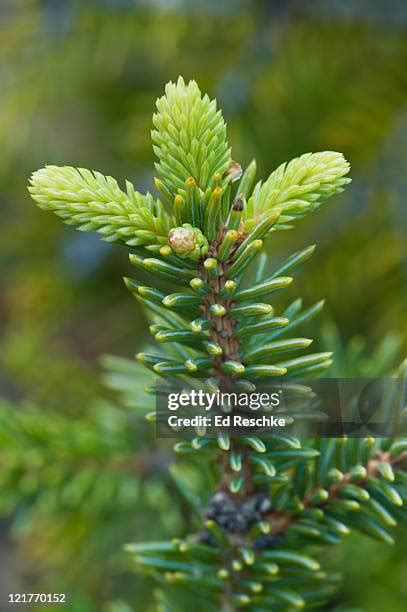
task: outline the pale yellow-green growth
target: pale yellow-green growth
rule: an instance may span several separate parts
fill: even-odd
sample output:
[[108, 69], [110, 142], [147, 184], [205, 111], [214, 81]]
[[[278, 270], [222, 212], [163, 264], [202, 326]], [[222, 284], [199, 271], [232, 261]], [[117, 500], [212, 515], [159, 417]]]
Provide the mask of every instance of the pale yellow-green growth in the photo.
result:
[[121, 190], [116, 180], [109, 176], [105, 176], [98, 172], [85, 169], [66, 166], [61, 167], [49, 165], [33, 173], [30, 182], [29, 190], [32, 197], [40, 208], [51, 211], [63, 219], [65, 223], [77, 226], [80, 231], [96, 231], [102, 234], [104, 240], [123, 242], [130, 246], [142, 246], [154, 252], [167, 242], [168, 231], [175, 221], [164, 210], [162, 204], [148, 193], [144, 195], [138, 193], [130, 182], [126, 181], [126, 192]]
[[152, 132], [153, 147], [158, 159], [156, 166], [159, 177], [164, 183], [170, 198], [185, 191], [185, 181], [190, 177], [194, 178], [199, 188], [205, 192], [217, 171], [223, 176], [231, 161], [230, 149], [226, 137], [226, 126], [221, 111], [217, 110], [216, 101], [202, 95], [196, 81], [191, 81], [186, 84], [183, 78], [179, 77], [177, 83], [168, 82], [165, 88], [165, 95], [157, 100], [157, 112], [153, 116], [153, 123], [155, 128]]
[[278, 208], [282, 211], [277, 226], [288, 223], [318, 209], [323, 202], [331, 196], [342, 191], [351, 179], [345, 176], [349, 173], [350, 166], [342, 154], [334, 151], [326, 151], [315, 153], [307, 153], [286, 163], [281, 164], [269, 177], [266, 181], [257, 183], [244, 211], [244, 217], [247, 226], [254, 224], [263, 214], [273, 208]]

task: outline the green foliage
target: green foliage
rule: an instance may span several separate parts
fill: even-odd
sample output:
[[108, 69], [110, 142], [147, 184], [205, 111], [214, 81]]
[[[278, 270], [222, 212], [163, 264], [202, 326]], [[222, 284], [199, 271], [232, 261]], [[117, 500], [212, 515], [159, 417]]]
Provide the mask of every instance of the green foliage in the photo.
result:
[[[169, 449], [163, 443], [159, 452], [151, 453], [151, 428], [144, 418], [148, 403], [144, 397], [141, 405], [139, 390], [146, 381], [146, 372], [132, 361], [106, 358], [106, 384], [113, 389], [120, 385], [123, 400], [120, 405], [104, 400], [95, 400], [82, 406], [75, 417], [55, 409], [43, 410], [28, 402], [12, 404], [0, 400], [0, 485], [2, 493], [0, 501], [0, 519], [7, 520], [11, 534], [20, 544], [21, 553], [28, 547], [37, 571], [42, 573], [42, 587], [49, 590], [56, 588], [68, 593], [70, 608], [84, 612], [100, 610], [103, 602], [112, 594], [129, 599], [135, 591], [141, 599], [148, 599], [148, 586], [136, 580], [133, 588], [123, 587], [128, 567], [121, 552], [122, 545], [137, 533], [140, 539], [149, 528], [159, 537], [180, 529], [179, 507], [171, 495], [173, 484], [168, 475]], [[99, 606], [84, 598], [83, 584], [86, 571], [87, 598], [100, 601]], [[160, 516], [161, 507], [167, 507], [165, 518]], [[127, 402], [126, 391], [131, 397], [132, 402]]]
[[333, 152], [325, 152], [314, 154], [306, 154], [293, 160], [287, 164], [283, 164], [276, 169], [264, 183], [259, 182], [256, 186], [245, 210], [245, 215], [248, 224], [259, 217], [271, 208], [279, 208], [282, 214], [279, 223], [292, 221], [318, 209], [323, 202], [332, 195], [342, 192], [345, 185], [349, 183], [351, 179], [344, 177], [349, 171], [349, 164], [340, 153]]
[[350, 378], [355, 377], [365, 378], [384, 377], [390, 373], [394, 370], [394, 365], [397, 361], [400, 355], [401, 343], [400, 335], [390, 331], [377, 345], [373, 350], [368, 347], [365, 339], [360, 336], [354, 336], [347, 344], [343, 341], [337, 328], [333, 323], [326, 323], [321, 330], [321, 340], [324, 346], [333, 351], [335, 355], [334, 363], [330, 371], [330, 375], [336, 377]]
[[[202, 97], [194, 81], [187, 85], [181, 80], [166, 87], [166, 96], [158, 101], [153, 136], [159, 161], [157, 187], [172, 210], [170, 215], [158, 201], [155, 214], [159, 221], [148, 226], [148, 237], [140, 231], [137, 211], [132, 231], [123, 213], [132, 197], [118, 190], [117, 183], [86, 171], [69, 170], [69, 190], [65, 190], [64, 169], [43, 170], [33, 175], [33, 195], [36, 202], [86, 230], [103, 229], [112, 240], [136, 234], [127, 244], [136, 247], [129, 260], [139, 270], [151, 274], [151, 287], [126, 278], [127, 286], [152, 319], [150, 333], [164, 349], [141, 352], [137, 359], [161, 379], [180, 377], [187, 385], [199, 380], [216, 389], [227, 383], [252, 389], [262, 378], [319, 376], [332, 365], [331, 351], [304, 353], [312, 340], [289, 335], [321, 311], [322, 301], [304, 308], [299, 298], [277, 314], [268, 296], [292, 283], [291, 273], [310, 257], [315, 247], [301, 249], [274, 267], [261, 252], [271, 230], [288, 227], [293, 220], [317, 209], [324, 200], [343, 189], [349, 166], [340, 153], [328, 152], [308, 154], [279, 167], [266, 181], [255, 186], [256, 164], [252, 162], [241, 176], [239, 164], [231, 162], [222, 116], [207, 96]], [[264, 440], [259, 437], [230, 437], [224, 434], [215, 439], [198, 435], [194, 440], [180, 440], [174, 447], [182, 460], [171, 473], [179, 493], [192, 514], [197, 533], [186, 538], [127, 546], [139, 569], [153, 575], [161, 586], [157, 596], [161, 610], [231, 610], [244, 606], [253, 611], [325, 607], [335, 590], [339, 576], [327, 574], [315, 558], [325, 546], [338, 543], [355, 528], [384, 543], [392, 543], [391, 529], [405, 514], [402, 507], [407, 493], [403, 466], [406, 450], [405, 440], [327, 439], [304, 442], [287, 435]], [[102, 199], [95, 183], [111, 188]], [[90, 193], [81, 181], [84, 177], [95, 187]], [[112, 201], [120, 203], [121, 208], [111, 207]], [[152, 385], [149, 393], [160, 391]]]
[[[346, 17], [334, 2], [305, 3], [299, 11], [294, 3], [242, 3], [232, 12], [225, 3], [185, 1], [163, 8], [163, 2], [133, 3], [130, 8], [124, 3], [68, 3], [57, 12], [51, 2], [9, 3], [0, 26], [1, 73], [0, 126], [2, 149], [0, 196], [4, 215], [0, 230], [2, 294], [0, 301], [2, 335], [0, 364], [2, 391], [7, 398], [27, 397], [41, 408], [85, 417], [91, 398], [98, 394], [96, 356], [105, 351], [128, 355], [145, 348], [145, 325], [139, 304], [130, 300], [120, 283], [126, 249], [111, 248], [91, 236], [76, 233], [55, 218], [27, 205], [22, 178], [47, 162], [95, 168], [120, 180], [128, 177], [141, 190], [151, 189], [153, 157], [149, 137], [153, 100], [161, 95], [162, 83], [178, 74], [198, 75], [201, 89], [216, 95], [228, 125], [228, 140], [233, 143], [233, 156], [245, 164], [254, 156], [263, 178], [281, 163], [306, 151], [332, 149], [344, 152], [352, 162], [353, 185], [333, 205], [297, 224], [295, 232], [278, 232], [269, 244], [277, 258], [312, 242], [318, 242], [317, 254], [299, 272], [294, 285], [271, 296], [277, 314], [289, 295], [302, 294], [305, 305], [326, 296], [325, 312], [294, 334], [315, 339], [314, 350], [334, 350], [335, 360], [328, 374], [335, 375], [343, 363], [336, 346], [319, 343], [321, 319], [334, 319], [343, 340], [358, 336], [351, 344], [366, 343], [360, 361], [347, 362], [346, 376], [360, 372], [361, 360], [374, 370], [375, 346], [393, 328], [404, 345], [406, 340], [403, 261], [405, 246], [403, 229], [405, 158], [404, 117], [407, 89], [404, 67], [407, 41], [398, 19], [401, 1], [390, 14], [383, 3], [371, 0], [369, 17], [362, 14], [358, 3], [348, 3]], [[340, 608], [403, 610], [403, 532], [398, 528], [395, 547], [385, 547], [360, 535], [351, 538], [327, 552], [332, 568], [345, 568], [345, 580], [336, 598]], [[100, 588], [92, 590], [85, 565], [66, 590], [87, 593], [87, 605], [71, 607], [77, 612], [100, 612], [107, 591], [129, 589], [126, 599], [151, 610], [145, 589], [139, 599], [140, 583], [129, 573], [122, 581], [100, 572]], [[30, 562], [38, 545], [47, 558], [47, 527], [37, 530], [35, 540], [14, 539], [28, 573], [39, 561]], [[134, 507], [133, 522], [143, 523], [143, 504]], [[37, 586], [49, 575], [49, 570], [35, 572]], [[6, 572], [13, 568], [13, 550], [7, 551]], [[66, 563], [57, 572], [67, 576], [73, 564]], [[390, 368], [406, 353], [403, 344]], [[92, 566], [102, 568], [102, 557], [94, 557]], [[2, 523], [2, 534], [8, 536], [9, 521]], [[149, 537], [160, 539], [166, 535], [150, 532]], [[100, 531], [101, 542], [110, 531]]]
[[215, 172], [223, 175], [230, 163], [230, 151], [226, 138], [226, 126], [221, 112], [216, 110], [216, 101], [202, 95], [195, 81], [191, 81], [186, 85], [181, 76], [175, 84], [171, 82], [166, 85], [164, 96], [157, 100], [157, 113], [153, 115], [153, 123], [156, 129], [152, 131], [153, 148], [159, 160], [155, 167], [163, 184], [164, 191], [171, 200], [178, 194], [185, 194], [187, 178], [193, 177], [201, 192], [205, 192], [210, 185]]
[[115, 179], [82, 168], [47, 166], [33, 174], [29, 190], [32, 197], [41, 209], [53, 211], [68, 224], [75, 225], [82, 231], [98, 231], [108, 242], [119, 241], [131, 246], [142, 245], [149, 250], [158, 250], [167, 240], [168, 229], [173, 222], [165, 212], [159, 200], [155, 201], [150, 194], [142, 195], [136, 191], [130, 182], [126, 181], [126, 193], [120, 189]]

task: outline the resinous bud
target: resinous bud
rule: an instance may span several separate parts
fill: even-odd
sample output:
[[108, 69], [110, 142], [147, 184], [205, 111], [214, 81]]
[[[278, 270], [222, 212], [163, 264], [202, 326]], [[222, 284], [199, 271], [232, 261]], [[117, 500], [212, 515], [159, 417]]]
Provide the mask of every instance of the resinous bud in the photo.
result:
[[241, 165], [237, 162], [232, 160], [226, 172], [226, 175], [230, 177], [231, 182], [234, 182], [240, 179], [242, 175], [242, 169]]
[[170, 229], [168, 236], [168, 244], [179, 257], [184, 258], [198, 259], [205, 255], [208, 249], [208, 241], [199, 229], [187, 223], [182, 224], [184, 225]]

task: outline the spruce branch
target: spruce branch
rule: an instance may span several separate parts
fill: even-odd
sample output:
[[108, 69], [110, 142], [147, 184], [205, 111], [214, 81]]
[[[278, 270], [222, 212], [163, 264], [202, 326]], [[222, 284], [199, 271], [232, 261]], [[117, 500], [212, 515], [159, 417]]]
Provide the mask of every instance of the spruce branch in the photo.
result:
[[[254, 161], [242, 172], [238, 162], [232, 162], [223, 117], [207, 94], [203, 96], [194, 80], [186, 84], [180, 76], [176, 84], [169, 83], [154, 115], [153, 144], [158, 158], [156, 186], [174, 212], [171, 216], [153, 196], [137, 194], [129, 183], [125, 194], [112, 178], [73, 168], [48, 167], [34, 174], [30, 190], [35, 202], [83, 230], [97, 230], [110, 240], [120, 240], [135, 248], [129, 257], [133, 266], [151, 276], [151, 287], [134, 278], [124, 279], [128, 288], [145, 309], [151, 321], [150, 330], [160, 349], [139, 353], [136, 359], [157, 376], [158, 382], [147, 389], [150, 394], [160, 393], [160, 384], [178, 377], [187, 385], [204, 384], [215, 390], [254, 389], [265, 379], [316, 376], [323, 374], [333, 364], [330, 351], [307, 353], [313, 339], [290, 334], [322, 311], [323, 300], [305, 308], [297, 298], [281, 312], [275, 312], [272, 296], [293, 282], [293, 272], [314, 253], [314, 245], [298, 251], [273, 268], [262, 251], [273, 230], [290, 228], [292, 222], [317, 209], [329, 197], [344, 190], [350, 165], [339, 152], [309, 153], [278, 167], [265, 182], [255, 184], [257, 168]], [[346, 439], [300, 440], [286, 434], [264, 439], [259, 436], [234, 437], [224, 433], [213, 439], [198, 432], [193, 440], [183, 439], [174, 444], [181, 461], [172, 472], [177, 489], [200, 520], [200, 528], [184, 539], [127, 546], [139, 568], [154, 575], [163, 589], [157, 595], [163, 610], [185, 610], [191, 607], [228, 612], [245, 606], [253, 612], [322, 607], [336, 589], [338, 576], [325, 574], [309, 550], [338, 542], [353, 528], [390, 543], [389, 528], [405, 517], [402, 505], [407, 495], [404, 467], [407, 442], [403, 440]], [[200, 478], [205, 470], [212, 475], [205, 490], [195, 491], [182, 476], [187, 460]]]
[[[369, 493], [369, 483], [382, 479], [391, 483], [395, 481], [394, 469], [406, 467], [407, 463], [407, 450], [403, 450], [404, 444], [399, 450], [396, 442], [389, 451], [378, 450], [363, 463], [359, 463], [353, 466], [348, 472], [344, 473], [334, 467], [326, 476], [325, 488], [321, 488], [322, 483], [315, 487], [302, 497], [298, 504], [299, 511], [289, 514], [285, 514], [280, 511], [271, 512], [267, 517], [273, 535], [282, 534], [302, 520], [309, 518], [308, 512], [316, 509], [323, 510], [329, 518], [331, 511], [335, 516], [335, 503], [342, 499], [347, 500], [352, 500], [353, 507], [348, 505], [345, 509], [352, 512], [351, 520], [360, 519], [360, 529], [369, 533], [368, 524], [363, 525], [363, 520], [378, 518], [384, 519], [387, 526], [392, 527], [396, 525], [396, 521], [388, 511], [373, 497]], [[379, 527], [374, 534], [376, 538], [385, 543], [394, 544], [392, 537]], [[402, 501], [395, 489], [390, 489], [393, 505], [397, 508], [402, 505]], [[342, 517], [345, 526], [336, 525], [341, 535], [347, 535], [351, 532], [346, 525], [348, 518], [346, 514]], [[365, 438], [364, 443], [368, 445], [374, 445], [374, 438]], [[346, 445], [346, 439], [338, 439], [337, 445]], [[367, 502], [365, 508], [361, 507], [361, 502]], [[341, 511], [336, 509], [338, 518]]]

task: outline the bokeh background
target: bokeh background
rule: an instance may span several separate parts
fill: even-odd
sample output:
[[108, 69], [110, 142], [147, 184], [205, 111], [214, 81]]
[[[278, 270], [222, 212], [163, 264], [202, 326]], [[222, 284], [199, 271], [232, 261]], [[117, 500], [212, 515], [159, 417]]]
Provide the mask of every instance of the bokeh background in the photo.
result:
[[[217, 98], [227, 121], [233, 157], [245, 165], [255, 156], [262, 174], [268, 174], [276, 165], [303, 152], [330, 149], [342, 151], [351, 162], [353, 182], [348, 190], [290, 232], [277, 235], [271, 248], [280, 256], [317, 241], [319, 248], [290, 291], [310, 303], [325, 296], [326, 308], [313, 330], [323, 346], [337, 349], [336, 375], [378, 374], [395, 367], [407, 353], [406, 167], [407, 163], [407, 4], [402, 0], [301, 0], [167, 0], [2, 0], [0, 7], [0, 279], [0, 449], [0, 612], [8, 612], [7, 593], [14, 591], [68, 592], [70, 610], [80, 612], [152, 611], [152, 584], [134, 575], [120, 548], [128, 540], [169, 536], [181, 529], [186, 512], [168, 474], [169, 452], [164, 445], [154, 448], [148, 426], [137, 417], [131, 390], [139, 373], [126, 362], [110, 358], [103, 361], [108, 370], [102, 383], [100, 357], [109, 353], [131, 358], [147, 338], [142, 314], [120, 279], [130, 271], [125, 250], [63, 226], [57, 219], [36, 209], [25, 192], [29, 174], [46, 163], [77, 165], [133, 181], [139, 190], [153, 189], [153, 157], [149, 135], [154, 102], [169, 79], [196, 78], [201, 88]], [[345, 572], [345, 584], [332, 609], [401, 612], [407, 597], [406, 537], [400, 530], [394, 550], [356, 536], [330, 556], [331, 563]], [[112, 388], [127, 389], [117, 397]]]

